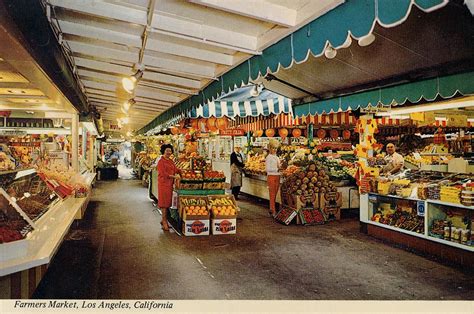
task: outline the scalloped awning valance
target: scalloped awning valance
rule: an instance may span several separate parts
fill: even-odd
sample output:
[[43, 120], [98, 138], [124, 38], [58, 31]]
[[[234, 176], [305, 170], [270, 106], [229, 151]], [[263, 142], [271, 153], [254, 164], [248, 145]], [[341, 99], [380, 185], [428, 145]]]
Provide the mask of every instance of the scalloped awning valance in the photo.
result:
[[143, 133], [180, 115], [189, 115], [191, 109], [216, 99], [221, 95], [244, 85], [266, 74], [276, 72], [279, 67], [289, 67], [294, 63], [300, 63], [305, 61], [310, 53], [315, 56], [322, 55], [328, 44], [337, 49], [344, 46], [349, 36], [356, 39], [366, 36], [371, 33], [377, 23], [384, 27], [392, 27], [403, 23], [409, 15], [413, 5], [426, 12], [431, 12], [446, 5], [450, 1], [446, 0], [351, 0], [339, 6], [271, 46], [265, 49], [261, 55], [254, 56], [221, 76], [197, 94], [185, 100], [161, 114], [138, 132]]

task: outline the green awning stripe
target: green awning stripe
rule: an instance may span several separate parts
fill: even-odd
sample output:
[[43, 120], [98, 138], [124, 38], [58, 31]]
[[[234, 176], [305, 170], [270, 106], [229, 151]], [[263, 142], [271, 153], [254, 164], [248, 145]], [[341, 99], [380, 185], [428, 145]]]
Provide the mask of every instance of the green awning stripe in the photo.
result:
[[316, 56], [322, 55], [328, 42], [335, 48], [341, 47], [346, 41], [348, 36], [358, 39], [371, 33], [376, 22], [385, 27], [392, 27], [401, 23], [406, 19], [414, 5], [424, 11], [429, 12], [444, 6], [448, 3], [448, 0], [347, 0], [347, 1], [288, 36], [263, 51], [261, 55], [254, 56], [226, 73], [213, 82], [204, 89], [204, 102], [202, 93], [197, 96], [192, 96], [190, 100], [186, 100], [177, 105], [180, 109], [170, 114], [171, 108], [154, 119], [159, 122], [154, 121], [140, 130], [141, 134], [152, 128], [152, 124], [159, 125], [179, 113], [188, 113], [193, 108], [217, 98], [223, 91], [228, 92], [249, 82], [269, 73], [275, 73], [279, 67], [289, 67], [295, 62], [300, 63], [306, 60], [310, 52]]
[[297, 117], [334, 112], [341, 110], [343, 111], [354, 110], [358, 108], [366, 108], [370, 105], [374, 106], [380, 104], [387, 106], [394, 105], [392, 106], [403, 105], [408, 101], [412, 103], [416, 103], [422, 100], [429, 101], [433, 101], [439, 96], [445, 99], [449, 99], [457, 94], [460, 94], [465, 96], [474, 94], [474, 72], [466, 72], [468, 73], [457, 74], [393, 86], [378, 89], [341, 97], [298, 105], [293, 105], [294, 115]]

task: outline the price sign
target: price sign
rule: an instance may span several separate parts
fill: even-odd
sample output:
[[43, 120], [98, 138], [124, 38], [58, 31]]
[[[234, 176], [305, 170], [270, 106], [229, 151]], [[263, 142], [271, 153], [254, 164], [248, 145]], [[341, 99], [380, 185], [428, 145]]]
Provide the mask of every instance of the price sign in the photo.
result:
[[417, 215], [420, 216], [424, 216], [425, 214], [425, 202], [423, 201], [417, 201]]

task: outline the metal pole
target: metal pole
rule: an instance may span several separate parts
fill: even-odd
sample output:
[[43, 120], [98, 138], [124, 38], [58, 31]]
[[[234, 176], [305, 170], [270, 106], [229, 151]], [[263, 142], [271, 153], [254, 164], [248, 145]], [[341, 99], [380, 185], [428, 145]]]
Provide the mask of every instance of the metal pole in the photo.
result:
[[77, 172], [79, 171], [78, 155], [79, 147], [79, 118], [78, 114], [73, 114], [72, 117], [72, 127], [71, 125], [72, 133], [72, 157], [71, 164], [74, 171]]

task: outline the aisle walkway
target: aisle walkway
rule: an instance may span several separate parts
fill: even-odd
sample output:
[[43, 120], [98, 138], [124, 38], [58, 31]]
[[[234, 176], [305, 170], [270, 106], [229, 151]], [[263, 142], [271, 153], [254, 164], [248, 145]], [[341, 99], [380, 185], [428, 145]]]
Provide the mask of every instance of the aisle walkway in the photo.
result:
[[238, 236], [180, 237], [172, 233], [163, 233], [159, 227], [159, 217], [147, 197], [147, 191], [137, 180], [120, 180], [115, 182], [99, 182], [85, 219], [69, 235], [68, 240], [64, 242], [35, 295], [36, 298], [129, 299], [324, 299], [396, 299], [450, 300], [474, 299], [474, 273], [444, 265], [385, 244], [359, 233], [357, 220], [347, 220], [322, 226], [283, 226], [272, 222], [264, 208], [247, 201], [241, 201], [243, 219], [238, 221]]

